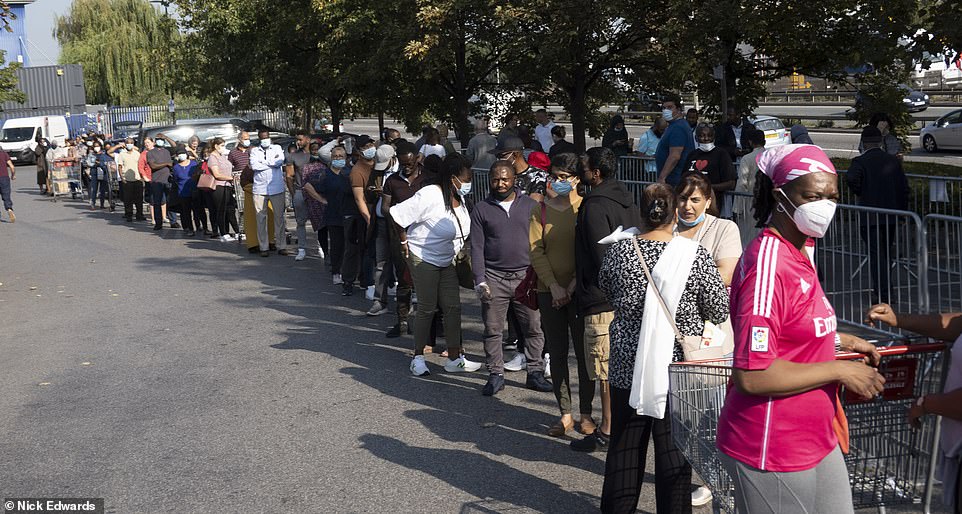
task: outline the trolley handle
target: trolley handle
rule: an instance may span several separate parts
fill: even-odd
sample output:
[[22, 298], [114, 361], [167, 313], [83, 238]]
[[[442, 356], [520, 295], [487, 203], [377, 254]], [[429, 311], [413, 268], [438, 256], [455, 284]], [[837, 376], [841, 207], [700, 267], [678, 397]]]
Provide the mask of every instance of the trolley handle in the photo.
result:
[[[932, 353], [944, 351], [948, 346], [944, 343], [931, 343], [927, 344], [905, 345], [876, 348], [882, 357], [901, 355], [928, 353]], [[836, 360], [853, 360], [863, 358], [865, 354], [850, 352], [836, 354]]]

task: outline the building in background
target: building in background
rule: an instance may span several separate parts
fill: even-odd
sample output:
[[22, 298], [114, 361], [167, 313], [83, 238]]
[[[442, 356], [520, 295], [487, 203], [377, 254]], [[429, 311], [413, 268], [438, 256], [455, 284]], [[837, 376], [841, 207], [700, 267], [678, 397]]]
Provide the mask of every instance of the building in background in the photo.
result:
[[15, 62], [26, 66], [30, 65], [25, 21], [26, 15], [26, 6], [34, 2], [34, 0], [8, 0], [11, 14], [16, 18], [8, 20], [11, 28], [13, 32], [8, 32], [4, 30], [0, 30], [0, 50], [4, 50], [4, 65]]
[[25, 93], [27, 99], [24, 103], [8, 102], [0, 103], [0, 119], [22, 118], [36, 116], [59, 115], [66, 116], [72, 135], [89, 127], [91, 123], [88, 116], [82, 66], [78, 64], [64, 64], [66, 65], [26, 67], [15, 70], [18, 81], [18, 88]]

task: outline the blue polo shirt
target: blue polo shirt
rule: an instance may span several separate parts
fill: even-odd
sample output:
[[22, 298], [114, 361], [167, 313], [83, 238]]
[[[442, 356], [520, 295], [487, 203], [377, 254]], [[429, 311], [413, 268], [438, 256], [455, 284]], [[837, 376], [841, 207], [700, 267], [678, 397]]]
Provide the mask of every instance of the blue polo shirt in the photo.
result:
[[683, 147], [682, 155], [678, 162], [666, 180], [668, 184], [675, 186], [679, 183], [683, 172], [688, 161], [688, 157], [695, 147], [693, 135], [692, 131], [686, 119], [680, 118], [671, 122], [662, 137], [656, 149], [655, 156], [656, 164], [659, 174], [662, 170], [670, 152], [670, 147]]

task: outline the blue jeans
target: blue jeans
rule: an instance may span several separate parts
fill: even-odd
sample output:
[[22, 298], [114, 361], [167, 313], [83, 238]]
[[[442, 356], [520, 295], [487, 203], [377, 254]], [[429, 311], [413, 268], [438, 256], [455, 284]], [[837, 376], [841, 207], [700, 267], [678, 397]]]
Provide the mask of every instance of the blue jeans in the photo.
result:
[[100, 197], [102, 206], [109, 194], [109, 185], [107, 179], [97, 180], [92, 178], [90, 182], [90, 194], [91, 206], [95, 206], [97, 195], [99, 190]]
[[0, 177], [0, 198], [2, 198], [4, 210], [11, 210], [13, 206], [11, 196], [11, 181], [9, 177]]

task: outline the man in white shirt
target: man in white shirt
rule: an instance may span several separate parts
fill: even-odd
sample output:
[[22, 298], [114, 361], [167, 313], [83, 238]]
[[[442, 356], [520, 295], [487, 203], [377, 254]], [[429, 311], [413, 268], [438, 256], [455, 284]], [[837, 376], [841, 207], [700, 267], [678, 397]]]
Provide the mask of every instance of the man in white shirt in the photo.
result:
[[538, 124], [535, 128], [535, 134], [542, 147], [544, 153], [548, 153], [554, 142], [551, 135], [551, 131], [556, 125], [549, 117], [546, 109], [542, 108], [535, 111], [535, 117]]
[[254, 172], [253, 193], [254, 207], [256, 216], [258, 239], [261, 256], [266, 258], [269, 254], [269, 244], [267, 223], [268, 219], [268, 201], [272, 207], [274, 212], [275, 242], [279, 255], [289, 255], [286, 245], [286, 236], [285, 232], [286, 224], [286, 200], [285, 195], [286, 177], [282, 169], [286, 158], [283, 149], [278, 145], [272, 143], [269, 132], [263, 130], [258, 133], [260, 145], [250, 150], [250, 166]]

